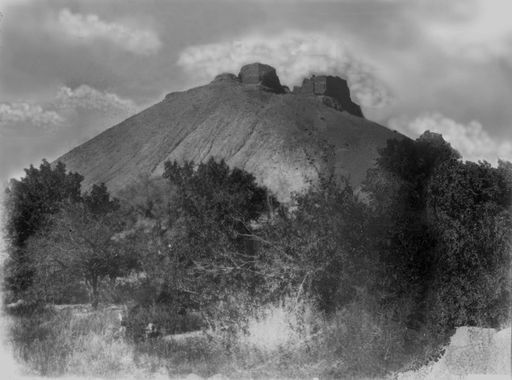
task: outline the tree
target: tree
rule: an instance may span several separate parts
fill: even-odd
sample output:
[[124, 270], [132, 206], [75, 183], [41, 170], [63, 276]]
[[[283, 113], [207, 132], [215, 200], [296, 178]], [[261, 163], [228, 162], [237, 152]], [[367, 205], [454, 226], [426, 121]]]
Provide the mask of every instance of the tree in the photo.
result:
[[151, 305], [159, 301], [162, 294], [168, 293], [168, 286], [173, 276], [174, 270], [171, 266], [167, 253], [169, 246], [167, 240], [171, 223], [175, 218], [175, 211], [171, 212], [171, 207], [175, 193], [173, 185], [163, 178], [156, 178], [145, 175], [137, 178], [134, 182], [119, 193], [122, 209], [129, 225], [126, 235], [126, 241], [137, 254], [138, 268], [141, 272], [136, 288], [132, 295], [134, 300], [140, 304]]
[[431, 328], [440, 331], [462, 325], [474, 325], [490, 327], [498, 327], [509, 318], [510, 296], [510, 256], [512, 229], [511, 196], [512, 192], [510, 163], [500, 162], [498, 169], [485, 162], [464, 162], [454, 161], [445, 163], [436, 170], [428, 187], [428, 207], [430, 223], [438, 239], [433, 273], [432, 288], [429, 293], [429, 308], [436, 311], [430, 314]]
[[[157, 292], [153, 298], [155, 302], [175, 302], [186, 308], [211, 305], [217, 299], [235, 288], [239, 290], [254, 287], [257, 280], [254, 271], [255, 254], [251, 233], [254, 226], [267, 210], [269, 204], [278, 204], [265, 188], [257, 185], [253, 176], [237, 168], [231, 169], [222, 161], [216, 163], [213, 159], [196, 167], [189, 161], [182, 165], [167, 162], [163, 177], [167, 180], [170, 197], [160, 196], [158, 192], [154, 203], [145, 197], [136, 197], [140, 201], [133, 208], [139, 211], [139, 225], [130, 237], [141, 253], [141, 265], [147, 273], [148, 280]], [[155, 209], [154, 204], [163, 201], [166, 212], [165, 217]], [[150, 186], [144, 186], [145, 191], [154, 194], [154, 183]], [[152, 218], [156, 223], [148, 223]]]
[[[415, 140], [404, 139], [400, 140], [388, 140], [386, 147], [379, 150], [379, 156], [376, 161], [376, 169], [371, 169], [365, 184], [365, 190], [375, 199], [379, 199], [380, 203], [385, 203], [384, 199], [396, 195], [394, 204], [390, 208], [397, 208], [398, 212], [404, 212], [404, 207], [416, 212], [425, 208], [426, 185], [434, 170], [443, 162], [460, 159], [460, 154], [456, 151], [438, 134], [427, 131]], [[394, 192], [390, 192], [389, 186], [394, 186]]]
[[140, 175], [133, 183], [122, 190], [118, 194], [122, 206], [126, 208], [126, 213], [136, 220], [150, 222], [157, 222], [161, 225], [168, 222], [169, 214], [169, 209], [172, 198], [175, 194], [173, 185], [167, 180], [161, 177], [154, 178], [147, 175]]
[[[387, 141], [387, 146], [379, 151], [376, 168], [368, 171], [366, 182], [363, 187], [370, 201], [371, 212], [372, 240], [372, 249], [379, 254], [379, 269], [376, 273], [375, 287], [371, 290], [379, 300], [379, 313], [389, 320], [401, 327], [406, 349], [412, 352], [419, 347], [428, 348], [432, 342], [419, 342], [423, 338], [429, 311], [427, 296], [432, 287], [436, 253], [438, 249], [438, 237], [428, 218], [428, 185], [437, 169], [446, 162], [458, 162], [460, 155], [439, 135], [427, 131], [415, 141], [407, 139]], [[437, 341], [432, 344], [437, 347]]]
[[259, 263], [262, 271], [267, 273], [266, 283], [277, 296], [287, 295], [306, 296], [315, 300], [320, 309], [329, 312], [333, 312], [354, 301], [368, 290], [375, 264], [375, 256], [370, 248], [368, 207], [357, 199], [348, 183], [338, 184], [332, 179], [321, 179], [318, 187], [312, 187], [307, 193], [296, 196], [294, 210], [289, 213], [280, 213], [257, 234], [267, 260]]
[[110, 194], [105, 184], [102, 183], [98, 185], [94, 184], [91, 189], [90, 192], [86, 192], [83, 196], [83, 202], [88, 210], [95, 215], [104, 215], [116, 211], [120, 208], [120, 201], [116, 198], [111, 198]]
[[369, 171], [363, 190], [369, 195], [375, 218], [375, 224], [381, 226], [381, 235], [377, 241], [380, 245], [379, 249], [382, 253], [384, 262], [390, 266], [391, 275], [403, 274], [410, 277], [408, 281], [402, 278], [395, 285], [403, 284], [404, 290], [413, 286], [412, 281], [421, 281], [422, 274], [428, 266], [429, 256], [428, 252], [434, 243], [426, 218], [427, 186], [436, 168], [445, 162], [457, 161], [460, 156], [440, 135], [427, 131], [415, 141], [407, 139], [399, 140], [388, 140], [386, 147], [380, 150], [376, 168]]
[[420, 347], [438, 347], [458, 325], [498, 326], [508, 316], [510, 249], [511, 220], [510, 215], [511, 194], [510, 165], [502, 162], [494, 169], [487, 163], [462, 162], [459, 155], [438, 135], [427, 133], [415, 141], [405, 140], [388, 142], [387, 147], [381, 150], [376, 169], [369, 171], [365, 187], [373, 211], [374, 245], [380, 256], [380, 271], [375, 294], [379, 294], [382, 310], [389, 320], [403, 321], [407, 331], [413, 332], [405, 343], [409, 350]]
[[123, 275], [136, 265], [136, 261], [129, 246], [123, 243], [123, 233], [125, 226], [123, 215], [118, 212], [118, 201], [111, 198], [104, 184], [92, 188], [91, 192], [84, 195], [84, 202], [62, 204], [61, 211], [50, 218], [48, 228], [40, 231], [30, 242], [28, 248], [34, 257], [36, 280], [38, 287], [45, 290], [43, 297], [46, 301], [57, 302], [64, 292], [62, 287], [71, 282], [83, 282], [90, 291], [90, 301], [94, 308], [98, 305], [100, 285], [101, 281], [106, 278], [113, 278]]
[[278, 204], [275, 198], [269, 194], [266, 189], [257, 185], [253, 175], [238, 168], [230, 169], [224, 161], [216, 162], [212, 157], [208, 162], [199, 164], [195, 170], [193, 162], [185, 162], [182, 167], [176, 162], [166, 162], [163, 176], [176, 186], [177, 191], [176, 196], [179, 206], [179, 210], [191, 217], [198, 219], [208, 217], [228, 229], [234, 228], [240, 232], [244, 230], [249, 222], [258, 219], [264, 211], [268, 210]]
[[209, 262], [212, 266], [216, 259], [231, 260], [242, 257], [233, 252], [244, 252], [250, 256], [254, 254], [253, 243], [251, 233], [254, 224], [267, 212], [277, 205], [275, 198], [269, 194], [265, 188], [257, 185], [254, 176], [238, 168], [230, 169], [224, 161], [217, 162], [212, 158], [208, 162], [199, 164], [195, 170], [192, 163], [185, 163], [182, 167], [176, 163], [166, 163], [164, 177], [176, 186], [173, 200], [174, 220], [172, 228], [175, 232], [180, 231], [181, 240], [174, 237], [174, 243], [179, 242], [195, 252], [195, 256], [203, 258], [203, 264]]
[[59, 211], [61, 203], [65, 201], [72, 202], [77, 202], [81, 200], [80, 185], [83, 177], [76, 173], [66, 173], [65, 165], [59, 162], [54, 167], [44, 159], [38, 170], [32, 166], [25, 170], [25, 176], [19, 180], [12, 179], [6, 193], [6, 208], [7, 217], [6, 226], [6, 235], [9, 246], [8, 250], [9, 258], [6, 265], [6, 277], [5, 284], [6, 288], [18, 296], [31, 286], [33, 273], [30, 256], [26, 248], [27, 240], [49, 223], [51, 216]]

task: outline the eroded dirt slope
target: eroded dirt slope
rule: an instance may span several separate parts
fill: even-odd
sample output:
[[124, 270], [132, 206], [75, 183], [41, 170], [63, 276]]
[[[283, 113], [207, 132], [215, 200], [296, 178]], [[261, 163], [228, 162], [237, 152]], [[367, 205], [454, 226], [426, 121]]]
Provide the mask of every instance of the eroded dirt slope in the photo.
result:
[[320, 93], [270, 88], [264, 85], [264, 78], [258, 82], [257, 77], [267, 75], [260, 70], [248, 83], [233, 75], [223, 74], [207, 85], [182, 92], [170, 93], [165, 99], [102, 133], [59, 158], [71, 170], [81, 173], [85, 178], [83, 185], [85, 189], [94, 183], [105, 182], [112, 191], [118, 191], [142, 174], [161, 175], [165, 160], [190, 160], [201, 162], [210, 158], [225, 159], [230, 166], [237, 166], [254, 174], [258, 181], [277, 194], [279, 200], [288, 200], [291, 192], [303, 190], [311, 180], [316, 181], [320, 172], [348, 176], [355, 186], [361, 183], [368, 168], [372, 166], [377, 154], [377, 148], [385, 145], [387, 139], [404, 137], [382, 126], [350, 113], [342, 107], [343, 102]]

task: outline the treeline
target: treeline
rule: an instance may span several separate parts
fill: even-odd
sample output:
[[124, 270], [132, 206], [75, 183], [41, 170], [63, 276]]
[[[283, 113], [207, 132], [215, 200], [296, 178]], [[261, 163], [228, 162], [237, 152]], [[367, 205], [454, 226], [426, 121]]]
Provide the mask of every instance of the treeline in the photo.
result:
[[[5, 231], [9, 245], [8, 249], [9, 257], [5, 265], [5, 284], [7, 301], [20, 298], [32, 302], [65, 302], [87, 298], [93, 305], [97, 306], [99, 293], [99, 284], [104, 277], [114, 278], [126, 274], [137, 266], [135, 256], [114, 238], [116, 233], [121, 233], [126, 226], [119, 212], [120, 200], [112, 198], [104, 184], [94, 185], [89, 192], [81, 193], [82, 176], [76, 173], [67, 173], [63, 164], [59, 162], [54, 168], [44, 159], [38, 170], [31, 166], [21, 180], [12, 180], [7, 190], [5, 206], [7, 217]], [[88, 290], [90, 294], [79, 294]]]
[[[245, 318], [261, 306], [290, 297], [309, 300], [323, 316], [341, 318], [346, 328], [336, 353], [349, 359], [352, 346], [365, 341], [364, 351], [371, 351], [374, 364], [363, 371], [372, 374], [396, 368], [412, 357], [434, 353], [456, 326], [467, 325], [498, 327], [510, 320], [510, 262], [512, 222], [512, 163], [500, 161], [497, 168], [485, 162], [464, 162], [441, 136], [427, 132], [416, 140], [391, 140], [380, 152], [375, 169], [370, 170], [360, 192], [355, 192], [347, 182], [324, 177], [307, 192], [293, 196], [293, 208], [282, 205], [264, 188], [257, 184], [253, 175], [213, 160], [198, 165], [166, 163], [162, 179], [143, 178], [113, 198], [103, 184], [94, 185], [89, 192], [81, 194], [81, 175], [67, 172], [61, 163], [53, 167], [44, 160], [39, 169], [30, 167], [22, 179], [12, 181], [7, 192], [7, 233], [9, 248], [5, 285], [9, 302], [19, 299], [53, 303], [90, 302], [134, 302], [132, 335], [136, 340], [145, 321], [157, 321], [171, 333], [192, 329], [187, 314], [200, 315], [201, 323], [210, 327], [242, 325]], [[376, 331], [364, 331], [359, 319], [368, 315]], [[354, 362], [354, 371], [361, 371], [361, 363]]]

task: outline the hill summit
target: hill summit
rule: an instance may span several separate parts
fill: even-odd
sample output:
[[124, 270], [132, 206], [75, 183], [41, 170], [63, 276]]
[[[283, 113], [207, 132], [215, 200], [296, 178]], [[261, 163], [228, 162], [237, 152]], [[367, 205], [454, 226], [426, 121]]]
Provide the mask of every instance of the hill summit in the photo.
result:
[[224, 159], [229, 166], [241, 168], [253, 174], [259, 183], [266, 186], [282, 201], [288, 201], [291, 193], [303, 190], [322, 175], [347, 176], [354, 186], [358, 186], [377, 156], [377, 148], [384, 146], [387, 140], [403, 136], [364, 118], [360, 107], [352, 101], [347, 81], [335, 76], [313, 76], [304, 80], [302, 85], [291, 90], [281, 84], [275, 69], [267, 64], [253, 63], [242, 67], [238, 75], [227, 73], [217, 75], [211, 83], [185, 91], [170, 93], [161, 101], [98, 135], [59, 158], [70, 170], [80, 172], [84, 177], [84, 189], [102, 181], [115, 193], [134, 181], [141, 175], [162, 175], [165, 160], [204, 162], [211, 158]]

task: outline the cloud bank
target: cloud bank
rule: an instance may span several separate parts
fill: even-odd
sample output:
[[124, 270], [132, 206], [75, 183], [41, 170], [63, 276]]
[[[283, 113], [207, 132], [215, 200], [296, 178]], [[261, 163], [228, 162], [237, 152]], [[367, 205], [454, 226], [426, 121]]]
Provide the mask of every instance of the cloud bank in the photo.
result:
[[109, 118], [124, 117], [137, 111], [137, 106], [132, 100], [123, 98], [113, 93], [98, 90], [86, 85], [82, 85], [74, 89], [65, 86], [60, 88], [52, 100], [43, 104], [37, 104], [26, 102], [20, 102], [0, 103], [0, 133], [32, 130], [39, 132], [54, 132], [66, 124], [77, 124], [77, 113], [86, 110]]
[[93, 42], [99, 40], [107, 41], [115, 45], [120, 48], [135, 54], [148, 55], [156, 53], [161, 48], [162, 44], [158, 36], [155, 32], [148, 29], [139, 29], [131, 28], [122, 24], [104, 21], [94, 14], [89, 14], [85, 15], [78, 13], [73, 13], [67, 9], [64, 9], [59, 12], [58, 21], [63, 33], [67, 36], [77, 41], [88, 42]]
[[445, 139], [463, 156], [463, 159], [472, 161], [485, 160], [493, 164], [499, 159], [512, 161], [512, 143], [509, 141], [499, 141], [491, 137], [483, 128], [482, 124], [477, 121], [472, 121], [467, 124], [462, 124], [455, 121], [438, 113], [430, 113], [422, 115], [411, 120], [405, 117], [394, 118], [389, 121], [389, 126], [413, 137], [417, 137], [427, 130], [432, 132], [441, 133]]
[[473, 0], [456, 2], [458, 16], [447, 19], [440, 18], [427, 20], [424, 24], [425, 35], [429, 37], [432, 43], [439, 45], [445, 52], [451, 55], [476, 61], [483, 62], [498, 58], [508, 59], [512, 63], [512, 24], [509, 19], [512, 12], [512, 2], [508, 0]]
[[381, 107], [389, 103], [391, 98], [390, 94], [383, 84], [378, 81], [371, 67], [355, 57], [350, 51], [348, 47], [339, 40], [329, 35], [321, 33], [309, 33], [294, 31], [290, 31], [275, 35], [248, 35], [239, 39], [210, 44], [190, 46], [181, 52], [177, 64], [199, 82], [211, 80], [216, 75], [222, 72], [232, 72], [237, 73], [242, 65], [256, 61], [269, 64], [275, 67], [282, 82], [288, 85], [298, 85], [304, 77], [314, 74], [327, 74], [338, 75], [347, 79], [354, 99], [363, 107]]
[[55, 103], [58, 108], [67, 110], [86, 109], [95, 110], [103, 112], [126, 113], [135, 112], [136, 106], [132, 100], [122, 98], [113, 93], [103, 92], [86, 85], [82, 85], [74, 89], [67, 87], [62, 87], [59, 89], [55, 99]]
[[0, 170], [0, 180], [10, 177], [17, 177], [23, 174], [21, 168], [40, 161], [43, 157], [52, 160], [79, 144], [88, 140], [95, 135], [135, 113], [139, 107], [135, 102], [111, 92], [102, 91], [86, 85], [81, 85], [75, 88], [61, 86], [48, 101], [38, 103], [27, 101], [0, 103]]
[[41, 105], [36, 105], [24, 102], [0, 103], [0, 132], [5, 128], [16, 127], [16, 126], [29, 124], [38, 128], [42, 128], [46, 130], [52, 129], [62, 124], [64, 119], [60, 114], [52, 110], [43, 109]]

